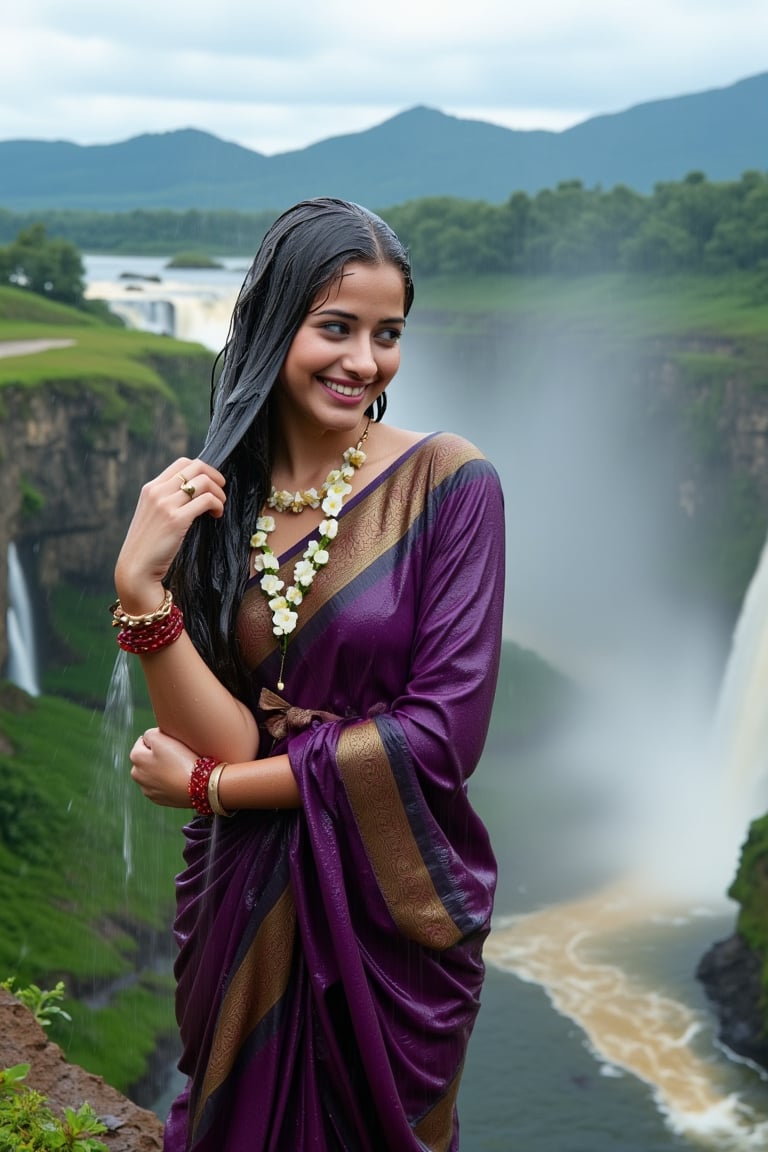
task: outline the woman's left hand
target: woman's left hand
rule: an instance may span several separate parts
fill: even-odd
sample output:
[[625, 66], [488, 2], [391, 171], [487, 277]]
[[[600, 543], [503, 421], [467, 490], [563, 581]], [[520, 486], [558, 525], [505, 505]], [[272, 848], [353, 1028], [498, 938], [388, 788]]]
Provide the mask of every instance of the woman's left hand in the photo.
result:
[[135, 743], [130, 754], [131, 776], [148, 799], [159, 805], [180, 808], [192, 808], [189, 793], [189, 782], [197, 754], [181, 742], [165, 734], [158, 727], [147, 730]]

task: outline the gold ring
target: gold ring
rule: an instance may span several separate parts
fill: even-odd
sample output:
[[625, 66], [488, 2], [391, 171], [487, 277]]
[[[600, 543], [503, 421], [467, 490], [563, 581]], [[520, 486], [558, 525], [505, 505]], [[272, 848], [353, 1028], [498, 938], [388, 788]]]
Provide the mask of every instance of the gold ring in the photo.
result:
[[187, 481], [179, 487], [181, 491], [182, 491], [191, 499], [195, 496], [196, 490], [195, 486], [191, 483]]
[[181, 483], [180, 486], [182, 486], [187, 483], [188, 483], [187, 479], [183, 473], [181, 472], [175, 474]]

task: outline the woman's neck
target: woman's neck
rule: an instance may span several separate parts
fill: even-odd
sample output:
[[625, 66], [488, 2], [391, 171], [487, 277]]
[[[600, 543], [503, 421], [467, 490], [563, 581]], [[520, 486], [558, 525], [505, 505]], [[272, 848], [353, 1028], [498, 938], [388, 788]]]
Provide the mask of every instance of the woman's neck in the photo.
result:
[[293, 424], [277, 432], [274, 442], [274, 459], [272, 471], [272, 485], [278, 489], [301, 490], [321, 485], [330, 471], [341, 466], [343, 454], [347, 448], [357, 446], [368, 424], [368, 417], [363, 417], [357, 426], [350, 430], [321, 430], [313, 431]]

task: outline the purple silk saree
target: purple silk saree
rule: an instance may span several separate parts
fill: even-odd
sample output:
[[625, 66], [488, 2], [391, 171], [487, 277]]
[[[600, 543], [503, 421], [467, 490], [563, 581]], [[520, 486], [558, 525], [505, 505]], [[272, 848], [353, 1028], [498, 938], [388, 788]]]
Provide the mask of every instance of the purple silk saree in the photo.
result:
[[[262, 755], [287, 751], [304, 800], [298, 811], [243, 811], [231, 819], [196, 818], [186, 829], [185, 867], [177, 882], [177, 1007], [188, 1086], [173, 1106], [166, 1127], [165, 1152], [454, 1152], [458, 1147], [457, 1092], [483, 979], [482, 945], [489, 929], [496, 873], [488, 836], [468, 800], [467, 783], [484, 745], [497, 676], [503, 590], [503, 510], [497, 475], [480, 453], [460, 437], [440, 433], [424, 439], [345, 505], [329, 562], [302, 605], [286, 656], [284, 703], [261, 692], [275, 689], [280, 660], [265, 599], [255, 579], [244, 596], [238, 636], [253, 672], [254, 702], [271, 705], [270, 733], [262, 726]], [[305, 541], [282, 558], [281, 577], [289, 582]]]

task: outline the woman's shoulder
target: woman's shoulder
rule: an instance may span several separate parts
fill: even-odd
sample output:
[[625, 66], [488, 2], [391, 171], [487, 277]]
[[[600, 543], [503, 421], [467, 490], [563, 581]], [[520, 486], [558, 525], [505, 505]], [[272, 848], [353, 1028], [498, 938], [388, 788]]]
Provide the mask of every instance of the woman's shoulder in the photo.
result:
[[403, 442], [403, 458], [412, 460], [415, 468], [430, 472], [432, 484], [439, 483], [471, 466], [495, 476], [495, 470], [482, 451], [474, 444], [464, 437], [452, 432], [440, 431], [425, 435], [421, 433], [415, 434], [405, 432]]
[[431, 491], [468, 483], [488, 484], [492, 487], [500, 487], [500, 482], [495, 469], [478, 447], [460, 435], [444, 431], [429, 433], [415, 432], [386, 425], [378, 425], [366, 448], [368, 477], [368, 483], [384, 482], [388, 485], [406, 486], [415, 498], [419, 492], [424, 497]]
[[456, 467], [471, 460], [481, 461], [486, 459], [482, 451], [464, 437], [454, 433], [441, 431], [429, 433], [411, 431], [383, 424], [377, 431], [379, 440], [379, 453], [389, 464], [400, 458], [416, 456], [422, 461], [444, 461], [446, 465]]

